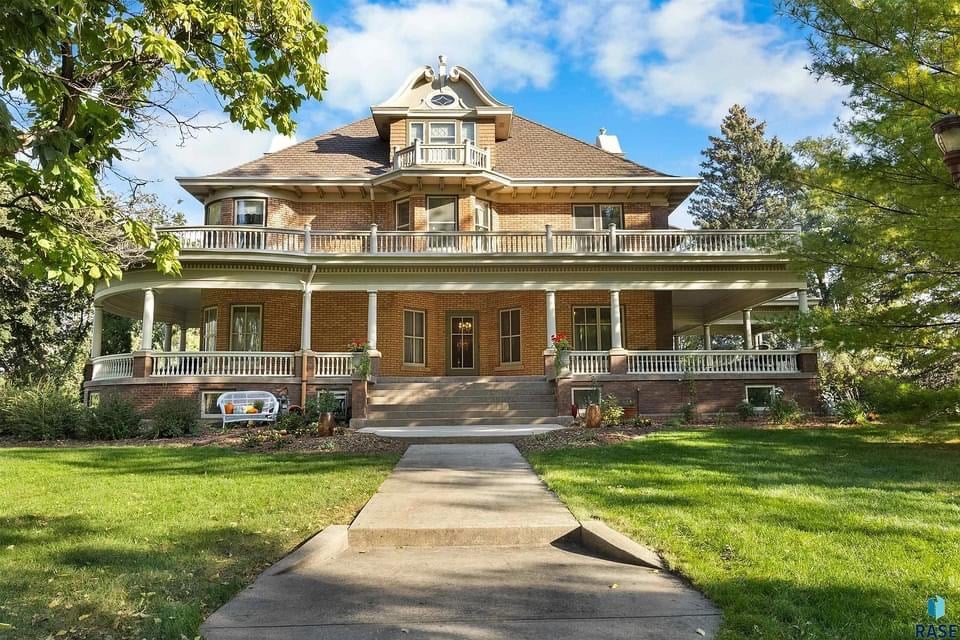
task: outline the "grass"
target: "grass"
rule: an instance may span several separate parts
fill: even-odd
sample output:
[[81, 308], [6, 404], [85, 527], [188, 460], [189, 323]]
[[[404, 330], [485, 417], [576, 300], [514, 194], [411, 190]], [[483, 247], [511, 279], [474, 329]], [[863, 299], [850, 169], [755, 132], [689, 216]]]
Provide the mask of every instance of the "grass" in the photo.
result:
[[805, 430], [726, 429], [662, 432], [628, 444], [596, 449], [567, 449], [530, 455], [534, 467], [580, 518], [594, 517], [661, 551], [667, 560], [723, 609], [724, 622], [718, 638], [806, 639], [834, 638], [875, 640], [915, 638], [915, 624], [933, 622], [926, 617], [926, 598], [937, 593], [947, 600], [947, 622], [959, 622], [956, 603], [960, 602], [960, 424], [932, 427], [896, 426]]
[[397, 456], [277, 455], [242, 453], [220, 448], [101, 447], [70, 449], [29, 448], [0, 449], [0, 638], [124, 638], [193, 639], [203, 618], [251, 581], [260, 571], [327, 524], [349, 522], [392, 468]]

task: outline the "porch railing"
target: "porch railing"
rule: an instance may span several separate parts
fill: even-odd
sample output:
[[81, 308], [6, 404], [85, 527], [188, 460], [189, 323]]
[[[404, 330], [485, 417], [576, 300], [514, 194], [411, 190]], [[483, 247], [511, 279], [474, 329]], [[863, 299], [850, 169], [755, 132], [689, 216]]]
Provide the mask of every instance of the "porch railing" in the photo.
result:
[[206, 352], [155, 352], [152, 356], [151, 377], [196, 376], [290, 377], [294, 375], [294, 354], [289, 352], [247, 352], [210, 351]]
[[100, 380], [133, 377], [133, 358], [132, 354], [119, 354], [95, 357], [92, 361], [92, 371], [91, 378], [94, 380]]
[[714, 350], [709, 351], [700, 350], [696, 351], [630, 351], [627, 357], [627, 374], [676, 374], [699, 373], [794, 373], [799, 371], [797, 358], [798, 352], [791, 350], [738, 350], [734, 351]]
[[607, 351], [572, 351], [570, 354], [570, 369], [572, 374], [591, 375], [600, 375], [609, 373], [609, 355]]
[[179, 240], [183, 251], [237, 251], [282, 254], [376, 254], [399, 255], [429, 254], [548, 255], [552, 254], [575, 255], [608, 254], [641, 255], [773, 255], [782, 252], [788, 244], [797, 242], [798, 232], [794, 230], [629, 230], [611, 229], [600, 231], [553, 230], [548, 226], [542, 231], [503, 230], [486, 232], [478, 231], [381, 231], [373, 224], [369, 230], [343, 231], [314, 231], [308, 226], [302, 230], [255, 227], [160, 227], [159, 232], [171, 234]]
[[394, 169], [407, 169], [423, 165], [445, 165], [462, 166], [479, 169], [490, 169], [489, 149], [477, 147], [470, 139], [459, 145], [439, 144], [426, 144], [416, 140], [413, 145], [400, 149], [396, 149], [394, 153]]
[[353, 375], [352, 358], [353, 354], [348, 352], [342, 353], [320, 353], [316, 354], [316, 368], [315, 375], [318, 377], [349, 377]]

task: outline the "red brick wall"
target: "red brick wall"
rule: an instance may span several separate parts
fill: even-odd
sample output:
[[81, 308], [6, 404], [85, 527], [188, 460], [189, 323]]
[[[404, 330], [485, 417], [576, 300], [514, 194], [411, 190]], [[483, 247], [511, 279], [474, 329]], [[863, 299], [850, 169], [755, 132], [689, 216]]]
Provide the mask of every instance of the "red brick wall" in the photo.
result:
[[201, 308], [216, 306], [218, 310], [217, 350], [230, 350], [231, 316], [231, 305], [262, 305], [262, 351], [294, 351], [300, 348], [300, 334], [302, 294], [294, 291], [261, 290], [256, 289], [206, 289], [201, 291]]

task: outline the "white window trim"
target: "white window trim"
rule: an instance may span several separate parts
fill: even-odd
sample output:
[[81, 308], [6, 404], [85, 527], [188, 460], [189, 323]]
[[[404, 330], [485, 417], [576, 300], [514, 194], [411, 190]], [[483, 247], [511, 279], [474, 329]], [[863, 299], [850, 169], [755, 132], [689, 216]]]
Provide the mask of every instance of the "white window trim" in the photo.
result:
[[[749, 397], [749, 389], [765, 389], [769, 390], [769, 394], [772, 396], [773, 391], [777, 385], [773, 384], [749, 384], [744, 386], [744, 401], [750, 404]], [[750, 405], [757, 411], [765, 411], [769, 410], [769, 405], [763, 406]]]
[[241, 352], [244, 353], [253, 353], [263, 351], [263, 327], [263, 304], [236, 304], [230, 306], [230, 351], [234, 351], [234, 339], [233, 324], [234, 310], [237, 308], [258, 308], [260, 315], [260, 332], [258, 349], [251, 352]]
[[[522, 310], [519, 306], [500, 310], [498, 320], [500, 321], [498, 327], [499, 339], [500, 365], [515, 365], [522, 364], [523, 345], [522, 330]], [[517, 360], [505, 361], [503, 351], [503, 339], [506, 337], [511, 339], [515, 337], [519, 338], [519, 351]], [[508, 313], [512, 314], [515, 310], [518, 314], [518, 323], [516, 329], [517, 333], [504, 336], [502, 333], [503, 326], [502, 317], [504, 313]]]
[[204, 401], [204, 396], [208, 394], [216, 394], [220, 395], [237, 390], [230, 387], [230, 389], [226, 389], [204, 390], [200, 391], [200, 406], [199, 410], [201, 419], [206, 419], [221, 418], [222, 414], [218, 412], [210, 414], [205, 411], [206, 404]]
[[[430, 216], [432, 208], [430, 204], [431, 199], [436, 199], [441, 198], [454, 200], [454, 226], [449, 231], [459, 231], [459, 203], [460, 199], [456, 196], [442, 195], [427, 195], [425, 199], [427, 218], [427, 230], [429, 231], [431, 224]], [[445, 225], [449, 223], [441, 223]]]
[[[234, 199], [233, 222], [235, 226], [239, 226], [250, 227], [255, 226], [266, 227], [267, 225], [268, 211], [268, 203], [266, 198], [254, 197], [239, 197]], [[247, 201], [258, 201], [263, 203], [263, 209], [262, 224], [258, 225], [248, 224], [241, 224], [237, 222], [239, 215], [240, 203]]]
[[[202, 351], [216, 351], [217, 339], [220, 327], [219, 326], [219, 307], [214, 305], [201, 308], [201, 342], [200, 346]], [[207, 312], [212, 310], [215, 316], [214, 321], [215, 328], [213, 334], [213, 349], [207, 350], [203, 348], [207, 340], [208, 335], [206, 329], [206, 316]]]
[[[459, 128], [457, 125], [457, 121], [437, 120], [425, 122], [425, 135], [428, 139], [428, 144], [449, 144], [451, 147], [461, 142], [459, 134], [460, 133]], [[433, 141], [430, 129], [430, 125], [451, 125], [453, 130], [453, 137], [454, 139], [452, 143], [437, 143]]]
[[617, 207], [620, 211], [618, 229], [623, 229], [625, 225], [624, 212], [624, 206], [620, 203], [614, 203], [609, 202], [605, 203], [573, 203], [571, 210], [571, 216], [573, 220], [573, 225], [574, 230], [589, 231], [586, 229], [576, 229], [576, 209], [579, 207], [592, 207], [593, 211], [593, 230], [598, 231], [607, 230], [601, 226], [602, 222], [601, 207], [606, 206]]
[[[410, 203], [410, 199], [403, 199], [395, 202], [395, 230], [411, 231], [413, 228], [413, 209]], [[405, 229], [400, 229], [399, 218], [399, 214], [398, 210], [400, 205], [405, 203], [407, 204], [408, 212], [407, 211], [408, 221]]]
[[[427, 335], [426, 310], [403, 308], [402, 324], [403, 340], [404, 343], [401, 349], [402, 353], [402, 365], [410, 367], [425, 367], [427, 359]], [[421, 340], [423, 344], [423, 362], [418, 362], [408, 361], [405, 346], [407, 337], [416, 340]], [[423, 336], [407, 335], [406, 330], [405, 316], [408, 312], [421, 315], [423, 319], [422, 325], [423, 327]]]

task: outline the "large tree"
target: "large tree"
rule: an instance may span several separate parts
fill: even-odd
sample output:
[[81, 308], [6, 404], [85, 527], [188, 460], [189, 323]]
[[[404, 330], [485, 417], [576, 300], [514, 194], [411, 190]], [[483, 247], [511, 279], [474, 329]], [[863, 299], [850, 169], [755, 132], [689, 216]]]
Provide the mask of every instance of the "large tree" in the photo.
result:
[[690, 203], [689, 212], [699, 226], [710, 229], [745, 228], [782, 228], [796, 224], [795, 195], [792, 183], [784, 179], [792, 164], [791, 154], [786, 146], [776, 137], [768, 139], [765, 134], [766, 124], [751, 117], [743, 106], [734, 104], [721, 122], [721, 136], [709, 136], [711, 146], [704, 150], [700, 175], [702, 180]]
[[304, 0], [139, 0], [9, 0], [0, 4], [0, 175], [0, 181], [12, 191], [0, 204], [4, 217], [0, 235], [11, 240], [29, 275], [58, 280], [73, 288], [90, 287], [97, 279], [120, 276], [120, 260], [100, 246], [89, 230], [103, 223], [118, 223], [130, 241], [141, 246], [156, 242], [154, 258], [160, 271], [176, 272], [177, 243], [170, 237], [154, 239], [149, 225], [128, 216], [103, 194], [100, 179], [125, 152], [135, 154], [150, 142], [150, 133], [157, 124], [175, 125], [188, 137], [192, 119], [177, 112], [176, 95], [187, 86], [211, 87], [231, 119], [250, 131], [272, 127], [287, 135], [295, 129], [291, 116], [307, 96], [320, 99], [326, 77], [318, 59], [326, 50], [325, 28], [313, 20], [310, 5]]
[[940, 0], [871, 0], [863, 2], [832, 0], [787, 0], [780, 9], [811, 32], [812, 72], [848, 87], [850, 118], [838, 124], [838, 134], [833, 140], [807, 141], [802, 145], [804, 170], [800, 177], [813, 207], [825, 213], [821, 228], [807, 237], [800, 258], [809, 269], [828, 274], [834, 281], [835, 305], [824, 305], [813, 317], [819, 337], [835, 348], [878, 349], [900, 360], [906, 368], [934, 383], [955, 382], [960, 348], [960, 190], [952, 184], [929, 126], [942, 115], [960, 110], [960, 3]]

